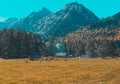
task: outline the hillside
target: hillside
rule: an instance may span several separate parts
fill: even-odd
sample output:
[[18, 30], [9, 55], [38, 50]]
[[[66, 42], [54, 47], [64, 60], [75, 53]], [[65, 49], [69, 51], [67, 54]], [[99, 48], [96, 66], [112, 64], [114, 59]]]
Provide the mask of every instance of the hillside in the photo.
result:
[[[10, 26], [13, 28], [21, 28], [26, 30], [32, 32], [45, 35], [45, 36], [49, 37], [53, 37], [53, 38], [66, 35], [66, 34], [75, 30], [78, 29], [79, 26], [80, 28], [94, 21], [98, 20], [98, 19], [91, 11], [86, 8], [81, 4], [75, 3], [69, 3], [71, 4], [67, 4], [64, 8], [57, 12], [50, 15], [49, 14], [48, 12], [45, 16], [47, 17], [42, 18], [39, 16], [32, 17], [31, 15], [35, 16], [32, 14], [30, 15], [22, 20], [21, 20], [16, 23]], [[40, 15], [44, 13], [44, 11], [39, 13]], [[33, 18], [30, 18], [31, 17]]]
[[81, 4], [75, 3], [69, 3], [71, 4], [67, 4], [64, 8], [57, 12], [51, 15], [46, 17], [39, 21], [37, 25], [36, 26], [36, 32], [40, 34], [48, 35], [48, 37], [53, 37], [53, 38], [66, 35], [66, 34], [75, 30], [79, 27], [81, 28], [81, 27], [86, 25], [91, 22], [98, 20], [98, 19], [91, 11], [86, 8]]
[[19, 20], [15, 23], [12, 24], [8, 27], [16, 29], [22, 29], [26, 31], [33, 32], [37, 29], [33, 26], [36, 26], [36, 23], [41, 19], [44, 17], [45, 17], [51, 14], [52, 12], [46, 8], [45, 7], [43, 8], [39, 11], [37, 12], [33, 12], [26, 17]]
[[111, 17], [101, 20], [95, 22], [90, 24], [85, 27], [81, 29], [79, 29], [71, 33], [70, 33], [63, 38], [66, 44], [66, 51], [68, 54], [68, 55], [72, 54], [73, 56], [77, 56], [86, 55], [92, 57], [97, 57], [102, 56], [103, 58], [107, 56], [114, 57], [118, 56], [119, 58], [120, 56], [120, 52], [119, 54], [120, 50], [120, 13], [118, 13]]
[[100, 36], [100, 39], [104, 39], [105, 38], [111, 40], [120, 40], [120, 35], [119, 37], [120, 33], [120, 13], [118, 13], [112, 16], [113, 17], [106, 18], [102, 20], [101, 20], [91, 23], [85, 27], [81, 28], [83, 29], [78, 29], [78, 30], [72, 33], [67, 35], [67, 36], [71, 36], [75, 34], [76, 34], [81, 37], [81, 36], [85, 37], [84, 36], [87, 38], [94, 38], [99, 39]]
[[103, 28], [107, 28], [111, 30], [115, 29], [120, 27], [120, 13], [118, 13], [110, 17], [108, 17], [103, 19], [90, 24], [90, 26], [89, 24], [87, 28], [92, 29], [98, 29]]
[[17, 21], [19, 19], [15, 18], [7, 18], [9, 19], [4, 20], [6, 21], [0, 22], [0, 29], [6, 28], [11, 24]]

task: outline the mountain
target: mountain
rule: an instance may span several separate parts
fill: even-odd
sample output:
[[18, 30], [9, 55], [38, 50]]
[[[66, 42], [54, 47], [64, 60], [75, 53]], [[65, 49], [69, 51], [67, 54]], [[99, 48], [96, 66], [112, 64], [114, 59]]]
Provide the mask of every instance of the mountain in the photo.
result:
[[50, 11], [46, 8], [45, 7], [43, 8], [39, 11], [37, 12], [33, 12], [29, 15], [26, 17], [25, 18], [21, 19], [15, 23], [11, 24], [10, 27], [15, 29], [20, 28], [18, 29], [23, 29], [30, 32], [33, 32], [33, 26], [35, 26], [38, 21], [44, 17], [51, 14], [51, 11]]
[[35, 30], [33, 31], [39, 33], [39, 34], [43, 34], [49, 37], [50, 35], [50, 37], [54, 37], [63, 36], [70, 32], [71, 32], [88, 24], [97, 20], [99, 19], [91, 12], [91, 11], [86, 8], [81, 4], [75, 3], [69, 3], [71, 4], [67, 4], [63, 9], [40, 20], [38, 22], [35, 26], [33, 26]]
[[119, 28], [120, 26], [120, 12], [110, 17], [108, 17], [104, 19], [100, 20], [90, 24], [90, 26], [89, 24], [87, 28], [92, 29], [106, 28], [112, 29]]
[[63, 39], [66, 44], [66, 53], [69, 55], [67, 56], [72, 55], [75, 57], [78, 56], [86, 56], [94, 58], [99, 57], [105, 58], [109, 57], [111, 58], [120, 57], [120, 13], [118, 13], [110, 17], [106, 18], [103, 19], [92, 23], [82, 28], [70, 33], [65, 36], [65, 37], [59, 39]]
[[120, 38], [120, 13], [118, 13], [110, 17], [97, 21], [90, 24], [86, 26], [81, 29], [79, 29], [67, 35], [65, 38], [74, 39], [78, 39], [82, 41], [85, 39], [90, 39], [88, 38], [94, 39], [98, 41], [99, 40], [115, 40], [113, 41], [118, 40], [119, 42]]
[[[57, 12], [47, 16], [43, 18], [42, 19], [35, 14], [37, 13], [33, 13], [31, 14], [26, 18], [22, 19], [24, 20], [19, 21], [11, 26], [14, 28], [23, 28], [28, 31], [33, 32], [40, 34], [42, 34], [49, 37], [54, 37], [63, 36], [70, 32], [71, 32], [88, 24], [97, 20], [99, 19], [91, 12], [91, 11], [86, 8], [81, 4], [76, 3], [72, 2], [74, 3], [67, 4], [64, 8]], [[42, 14], [45, 12], [40, 13]], [[36, 15], [35, 17], [32, 16]]]
[[0, 22], [0, 29], [5, 28], [6, 28], [11, 24], [17, 21], [18, 19], [14, 17], [15, 18], [9, 18], [2, 22]]

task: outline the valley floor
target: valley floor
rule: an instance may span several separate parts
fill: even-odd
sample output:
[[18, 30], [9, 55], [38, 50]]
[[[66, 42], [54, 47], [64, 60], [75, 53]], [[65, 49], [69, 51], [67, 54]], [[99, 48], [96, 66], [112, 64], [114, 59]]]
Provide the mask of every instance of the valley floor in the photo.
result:
[[39, 61], [41, 60], [36, 61], [32, 61], [25, 59], [21, 60], [0, 60], [0, 84], [120, 84], [120, 60], [114, 59], [107, 60], [101, 59], [67, 59], [67, 61], [66, 61], [63, 59], [59, 59], [48, 61]]

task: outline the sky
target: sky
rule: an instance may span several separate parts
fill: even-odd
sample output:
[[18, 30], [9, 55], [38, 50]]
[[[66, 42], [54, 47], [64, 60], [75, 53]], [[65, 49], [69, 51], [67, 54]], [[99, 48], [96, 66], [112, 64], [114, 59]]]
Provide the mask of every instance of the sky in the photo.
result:
[[53, 12], [55, 12], [61, 9], [68, 3], [75, 2], [75, 1], [81, 4], [82, 4], [94, 13], [100, 18], [104, 18], [110, 16], [111, 16], [119, 12], [120, 12], [120, 0], [0, 0], [0, 21], [2, 21], [6, 19], [6, 18], [13, 17], [22, 18], [28, 15], [32, 12], [34, 11], [38, 11], [42, 9], [44, 7], [45, 7], [52, 11]]

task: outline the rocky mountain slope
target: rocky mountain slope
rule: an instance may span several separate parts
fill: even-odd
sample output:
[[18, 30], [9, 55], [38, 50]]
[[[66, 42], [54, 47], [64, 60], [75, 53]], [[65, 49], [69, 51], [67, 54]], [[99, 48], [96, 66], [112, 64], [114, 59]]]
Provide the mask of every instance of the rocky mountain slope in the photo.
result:
[[67, 34], [68, 33], [73, 32], [73, 31], [86, 25], [99, 19], [89, 10], [82, 5], [77, 3], [69, 3], [71, 4], [67, 4], [64, 8], [57, 12], [38, 21], [36, 25], [33, 27], [37, 29], [34, 32], [45, 35], [49, 37], [54, 37], [63, 36]]
[[6, 21], [0, 22], [0, 29], [6, 28], [12, 23], [16, 22], [18, 19], [16, 18], [7, 18], [9, 19], [4, 20]]
[[66, 44], [66, 51], [68, 55], [79, 56], [86, 56], [94, 58], [96, 57], [100, 57], [105, 58], [110, 57], [114, 58], [116, 57], [120, 57], [120, 13], [118, 13], [113, 16], [102, 20], [97, 21], [86, 26], [71, 33], [70, 33], [64, 37], [62, 38], [58, 38], [63, 40]]
[[87, 28], [92, 29], [106, 28], [112, 29], [119, 28], [120, 26], [120, 12], [110, 17], [108, 17], [104, 19], [100, 20], [90, 24], [90, 26], [89, 24]]
[[40, 10], [41, 11], [36, 12], [32, 12], [31, 14], [24, 18], [17, 21], [17, 22], [10, 25], [11, 28], [17, 29], [20, 28], [18, 29], [23, 29], [30, 32], [33, 32], [33, 30], [37, 29], [34, 27], [39, 20], [46, 16], [51, 14], [51, 11], [50, 11], [46, 8], [45, 7]]
[[106, 18], [105, 19], [94, 22], [81, 29], [76, 30], [76, 31], [69, 34], [66, 36], [70, 39], [81, 39], [81, 40], [90, 38], [100, 40], [106, 40], [104, 39], [109, 40], [120, 40], [120, 13], [118, 13], [110, 17]]
[[43, 16], [47, 16], [41, 19], [41, 17], [35, 13], [30, 14], [30, 15], [22, 20], [19, 21], [14, 24], [11, 25], [11, 27], [16, 28], [22, 28], [26, 30], [27, 31], [36, 33], [46, 35], [44, 36], [53, 37], [57, 37], [66, 35], [68, 33], [75, 31], [75, 30], [84, 26], [88, 24], [97, 20], [99, 19], [91, 12], [91, 11], [86, 8], [81, 4], [75, 3], [69, 3], [71, 4], [67, 4], [64, 8], [57, 12], [50, 15], [49, 16], [50, 12], [47, 11], [47, 15], [45, 10], [45, 12], [43, 11], [39, 13], [40, 15], [43, 14], [45, 15]]

